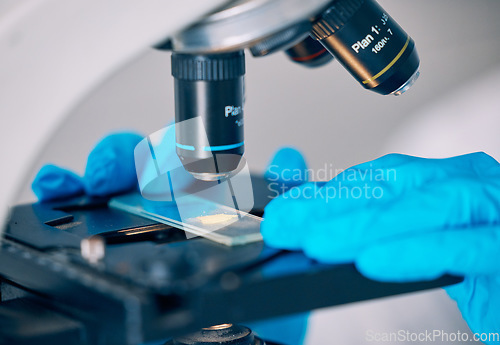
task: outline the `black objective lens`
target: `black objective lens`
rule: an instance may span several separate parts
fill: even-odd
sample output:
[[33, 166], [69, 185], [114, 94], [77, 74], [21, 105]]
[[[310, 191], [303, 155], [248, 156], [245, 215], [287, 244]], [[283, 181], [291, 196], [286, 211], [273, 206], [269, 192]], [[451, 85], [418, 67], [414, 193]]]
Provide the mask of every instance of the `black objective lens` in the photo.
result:
[[243, 112], [244, 94], [244, 78], [245, 70], [244, 55], [242, 51], [230, 53], [199, 55], [172, 53], [172, 74], [175, 80], [176, 128], [176, 135], [177, 153], [187, 171], [197, 178], [204, 180], [215, 180], [226, 176], [237, 168], [244, 150]]
[[313, 25], [312, 36], [318, 40], [358, 81], [365, 88], [384, 95], [391, 94], [399, 95], [411, 87], [418, 77], [419, 58], [413, 40], [387, 13], [375, 0], [335, 0]]

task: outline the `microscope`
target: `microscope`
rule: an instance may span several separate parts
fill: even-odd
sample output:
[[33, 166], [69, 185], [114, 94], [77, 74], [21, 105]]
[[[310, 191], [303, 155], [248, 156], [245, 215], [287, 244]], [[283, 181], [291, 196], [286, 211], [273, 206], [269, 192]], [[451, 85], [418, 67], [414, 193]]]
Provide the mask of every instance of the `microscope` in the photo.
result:
[[[239, 324], [321, 308], [444, 286], [461, 281], [456, 277], [444, 276], [432, 281], [400, 284], [375, 282], [363, 277], [352, 264], [328, 265], [310, 260], [302, 253], [272, 249], [259, 242], [227, 248], [204, 238], [187, 239], [184, 230], [108, 208], [108, 199], [82, 199], [20, 205], [12, 208], [0, 246], [0, 325], [12, 325], [0, 330], [0, 343], [33, 344], [139, 344], [168, 338], [167, 345], [207, 344], [274, 345]], [[154, 48], [172, 52], [172, 73], [175, 83], [176, 151], [185, 169], [200, 181], [216, 181], [230, 177], [238, 169], [244, 153], [245, 48], [256, 58], [282, 51], [295, 63], [312, 69], [337, 59], [364, 88], [383, 95], [400, 95], [409, 89], [418, 78], [419, 60], [413, 39], [373, 0], [232, 0], [207, 13], [189, 26], [176, 31], [172, 27], [168, 37]], [[152, 41], [163, 28], [150, 26], [155, 35], [143, 35]], [[91, 243], [97, 234], [106, 242]], [[126, 45], [131, 40], [122, 40], [115, 50]], [[93, 80], [80, 81], [80, 89]], [[194, 119], [194, 126], [180, 125]], [[254, 186], [254, 193], [267, 189]], [[156, 6], [172, 7], [160, 1]], [[99, 4], [97, 9], [105, 11], [104, 4]], [[262, 206], [254, 212], [262, 215]], [[109, 65], [119, 59], [115, 55]]]
[[[230, 176], [237, 168], [244, 151], [244, 92], [245, 58], [244, 49], [248, 49], [253, 57], [262, 57], [282, 50], [295, 63], [312, 68], [322, 66], [336, 58], [364, 88], [382, 95], [401, 95], [413, 85], [419, 76], [419, 60], [414, 41], [375, 0], [336, 0], [332, 1], [316, 0], [307, 1], [295, 0], [235, 0], [209, 14], [199, 22], [170, 38], [157, 48], [172, 51], [172, 72], [175, 82], [175, 113], [176, 123], [198, 118], [200, 124], [176, 129], [176, 151], [185, 168], [198, 180], [212, 181]], [[206, 136], [208, 144], [199, 139]]]

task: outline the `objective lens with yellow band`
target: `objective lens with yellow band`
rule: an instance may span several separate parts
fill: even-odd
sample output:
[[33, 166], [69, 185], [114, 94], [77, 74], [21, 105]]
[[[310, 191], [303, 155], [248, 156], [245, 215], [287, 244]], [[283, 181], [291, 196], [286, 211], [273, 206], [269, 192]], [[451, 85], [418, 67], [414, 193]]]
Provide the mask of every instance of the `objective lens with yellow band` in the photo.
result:
[[399, 95], [411, 87], [419, 75], [418, 71], [420, 62], [413, 39], [397, 24], [375, 0], [336, 0], [315, 21], [313, 27], [312, 34], [356, 79], [364, 87], [380, 94], [386, 95], [390, 94]]

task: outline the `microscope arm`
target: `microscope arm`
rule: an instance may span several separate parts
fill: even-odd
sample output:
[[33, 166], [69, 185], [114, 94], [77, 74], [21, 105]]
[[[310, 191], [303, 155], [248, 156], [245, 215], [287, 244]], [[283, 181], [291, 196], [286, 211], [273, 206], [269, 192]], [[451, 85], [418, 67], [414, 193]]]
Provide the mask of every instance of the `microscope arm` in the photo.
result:
[[2, 121], [0, 128], [1, 161], [2, 171], [0, 177], [3, 183], [0, 199], [0, 231], [7, 215], [7, 207], [26, 178], [26, 174], [39, 151], [61, 123], [66, 115], [94, 88], [113, 73], [152, 46], [195, 21], [228, 0], [184, 0], [181, 5], [175, 1], [153, 0], [140, 2], [132, 0], [91, 1], [87, 0], [41, 0], [31, 1], [5, 0], [0, 7], [0, 113]]

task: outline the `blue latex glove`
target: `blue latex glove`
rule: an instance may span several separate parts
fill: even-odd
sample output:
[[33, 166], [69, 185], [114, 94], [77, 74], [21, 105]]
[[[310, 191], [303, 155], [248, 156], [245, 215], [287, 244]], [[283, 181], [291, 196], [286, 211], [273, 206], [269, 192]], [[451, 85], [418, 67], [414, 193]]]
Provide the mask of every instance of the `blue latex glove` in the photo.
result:
[[433, 279], [447, 273], [466, 277], [465, 281], [447, 289], [450, 296], [456, 300], [464, 318], [475, 333], [500, 333], [500, 163], [482, 152], [446, 159], [426, 159], [396, 154], [392, 154], [348, 169], [326, 184], [306, 184], [292, 190], [271, 202], [266, 208], [262, 230], [265, 242], [270, 246], [303, 251], [312, 258], [329, 263], [354, 262], [360, 272], [370, 278], [382, 281], [402, 282]]
[[[84, 177], [81, 177], [72, 172], [53, 165], [46, 165], [39, 171], [32, 184], [32, 189], [40, 201], [49, 201], [77, 196], [85, 193], [91, 196], [106, 196], [130, 191], [137, 187], [137, 181], [134, 158], [134, 148], [144, 137], [134, 133], [118, 133], [107, 136], [99, 142], [89, 155]], [[289, 345], [297, 345], [302, 343], [307, 328], [307, 314], [300, 314], [253, 323], [248, 326], [265, 339]], [[287, 171], [306, 171], [306, 164], [300, 153], [290, 148], [284, 148], [277, 153], [270, 164], [267, 174], [271, 168], [273, 173], [286, 176]], [[295, 178], [293, 182], [283, 181], [277, 181], [277, 190], [290, 186], [300, 184], [303, 180]], [[168, 135], [165, 137], [166, 143], [166, 151], [171, 145], [171, 153], [175, 156], [175, 135]]]
[[77, 196], [85, 193], [91, 196], [104, 196], [126, 192], [131, 190], [137, 186], [134, 158], [134, 148], [143, 137], [134, 133], [125, 132], [108, 135], [99, 142], [89, 155], [85, 172], [83, 178], [70, 171], [49, 164], [41, 168], [32, 184], [32, 189], [39, 201], [49, 201]]

